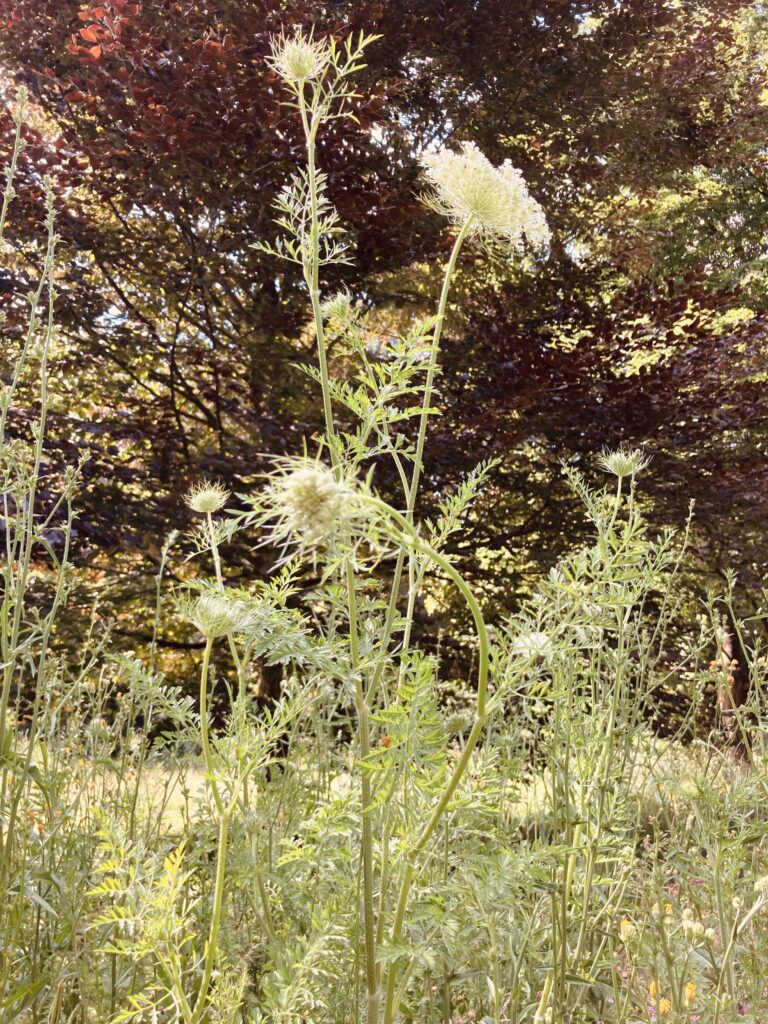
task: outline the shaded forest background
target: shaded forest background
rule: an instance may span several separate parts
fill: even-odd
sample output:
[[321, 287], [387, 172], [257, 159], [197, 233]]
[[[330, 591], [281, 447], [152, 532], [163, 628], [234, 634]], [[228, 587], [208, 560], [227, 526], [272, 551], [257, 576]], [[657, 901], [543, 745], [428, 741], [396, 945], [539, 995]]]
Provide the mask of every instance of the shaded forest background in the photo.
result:
[[[14, 90], [23, 81], [33, 98], [11, 229], [13, 259], [0, 270], [0, 302], [12, 334], [25, 323], [27, 294], [41, 259], [42, 175], [54, 177], [61, 239], [54, 409], [47, 452], [50, 493], [65, 467], [85, 460], [75, 559], [90, 583], [73, 615], [138, 647], [149, 639], [160, 549], [168, 532], [192, 525], [181, 497], [200, 476], [222, 480], [238, 494], [253, 489], [275, 455], [297, 452], [321, 425], [315, 384], [296, 365], [312, 361], [314, 345], [301, 278], [253, 246], [275, 236], [271, 203], [302, 157], [300, 130], [265, 62], [271, 35], [297, 24], [342, 37], [359, 29], [382, 36], [369, 50], [355, 126], [345, 122], [321, 142], [321, 164], [354, 247], [355, 264], [325, 283], [329, 291], [343, 284], [371, 315], [371, 350], [434, 309], [440, 268], [451, 246], [449, 231], [419, 202], [418, 156], [425, 148], [474, 140], [495, 163], [509, 157], [546, 211], [554, 238], [548, 260], [502, 266], [479, 254], [462, 262], [442, 356], [441, 407], [428, 443], [424, 516], [480, 459], [500, 459], [465, 534], [456, 535], [453, 548], [493, 616], [513, 610], [560, 554], [585, 535], [586, 524], [563, 478], [561, 459], [594, 473], [594, 454], [621, 441], [643, 446], [654, 458], [641, 483], [648, 516], [655, 526], [683, 526], [692, 498], [696, 509], [689, 562], [692, 597], [734, 568], [742, 612], [758, 611], [768, 558], [767, 378], [768, 14], [745, 0], [477, 0], [292, 3], [225, 0], [79, 3], [72, 0], [0, 0], [3, 148], [8, 155]], [[266, 551], [230, 550], [231, 578], [252, 578], [271, 564]], [[197, 643], [169, 620], [161, 625], [161, 643], [170, 659]], [[457, 612], [439, 607], [421, 611], [423, 632], [435, 637]], [[332, 370], [341, 377], [352, 371], [331, 346]], [[7, 376], [15, 355], [13, 344], [0, 354], [0, 371]], [[382, 470], [374, 479], [380, 490], [395, 493]], [[25, 416], [18, 414], [13, 430], [25, 436]]]

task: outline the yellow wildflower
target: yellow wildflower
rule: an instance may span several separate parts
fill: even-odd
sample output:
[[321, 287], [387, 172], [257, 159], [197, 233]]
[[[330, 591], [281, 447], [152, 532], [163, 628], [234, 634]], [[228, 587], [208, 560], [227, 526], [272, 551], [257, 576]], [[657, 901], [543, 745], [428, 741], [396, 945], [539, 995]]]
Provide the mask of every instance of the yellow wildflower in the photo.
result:
[[634, 923], [628, 919], [624, 918], [620, 923], [619, 930], [622, 942], [626, 943], [633, 938], [636, 933], [637, 929]]
[[690, 1006], [695, 1000], [697, 993], [697, 987], [694, 983], [690, 982], [686, 984], [684, 992], [684, 1000], [687, 1006]]
[[661, 1015], [665, 1015], [669, 1013], [671, 1009], [671, 1002], [669, 998], [663, 997], [659, 1002], [659, 1012]]

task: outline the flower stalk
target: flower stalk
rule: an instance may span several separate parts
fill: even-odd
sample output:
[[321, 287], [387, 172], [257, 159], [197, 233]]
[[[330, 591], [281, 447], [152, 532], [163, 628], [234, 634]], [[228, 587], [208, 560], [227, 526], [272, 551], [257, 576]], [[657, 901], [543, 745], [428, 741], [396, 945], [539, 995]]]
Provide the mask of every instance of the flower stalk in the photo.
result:
[[200, 678], [200, 724], [203, 753], [207, 780], [210, 787], [219, 822], [218, 840], [211, 920], [205, 949], [203, 974], [191, 1018], [192, 1024], [200, 1024], [206, 1013], [210, 986], [217, 953], [219, 932], [223, 913], [224, 893], [230, 819], [234, 804], [226, 806], [215, 775], [215, 765], [209, 736], [208, 683], [213, 636], [206, 639]]
[[[319, 288], [320, 246], [320, 232], [316, 154], [316, 140], [319, 118], [311, 115], [307, 106], [303, 80], [298, 87], [299, 110], [305, 137], [307, 160], [307, 178], [310, 204], [309, 257], [304, 259], [304, 275], [309, 290], [316, 335], [326, 433], [334, 474], [340, 483], [342, 474], [334, 422], [325, 337], [325, 328]], [[366, 768], [361, 771], [361, 856], [363, 872], [363, 920], [367, 998], [367, 1024], [379, 1024], [379, 992], [376, 953], [375, 886], [373, 859], [373, 824], [371, 818], [371, 784]], [[348, 610], [351, 670], [355, 680], [355, 700], [361, 760], [366, 761], [371, 753], [370, 727], [370, 713], [360, 672], [358, 641], [359, 633], [355, 579], [351, 561], [346, 557], [344, 569]]]

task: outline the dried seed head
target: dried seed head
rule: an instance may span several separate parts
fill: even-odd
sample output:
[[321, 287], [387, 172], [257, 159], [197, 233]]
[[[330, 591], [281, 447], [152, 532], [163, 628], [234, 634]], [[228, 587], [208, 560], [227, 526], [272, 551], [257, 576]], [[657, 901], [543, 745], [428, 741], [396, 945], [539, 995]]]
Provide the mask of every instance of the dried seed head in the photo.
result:
[[623, 446], [614, 451], [605, 451], [598, 457], [598, 463], [602, 469], [620, 478], [633, 477], [647, 467], [650, 462], [650, 457], [644, 455], [641, 449], [630, 449]]
[[283, 34], [273, 39], [271, 45], [271, 58], [267, 59], [277, 73], [286, 81], [301, 84], [308, 80], [320, 78], [329, 64], [331, 56], [327, 43], [320, 41], [314, 41], [311, 35], [305, 36], [302, 30], [298, 28], [292, 37], [287, 37]]
[[202, 514], [211, 514], [220, 510], [226, 503], [230, 496], [230, 492], [221, 485], [217, 483], [202, 482], [191, 489], [185, 497], [185, 502], [192, 510]]
[[432, 187], [424, 198], [432, 209], [449, 217], [452, 222], [461, 225], [470, 220], [470, 232], [473, 237], [491, 244], [500, 244], [509, 251], [520, 250], [524, 238], [536, 248], [546, 248], [551, 237], [542, 208], [530, 195], [520, 172], [507, 161], [495, 168], [473, 143], [464, 143], [459, 152], [444, 150], [436, 154], [426, 154], [422, 159], [423, 170]]
[[209, 591], [201, 594], [192, 602], [183, 607], [184, 617], [194, 624], [207, 639], [212, 639], [241, 630], [247, 623], [248, 611], [242, 602], [224, 593]]

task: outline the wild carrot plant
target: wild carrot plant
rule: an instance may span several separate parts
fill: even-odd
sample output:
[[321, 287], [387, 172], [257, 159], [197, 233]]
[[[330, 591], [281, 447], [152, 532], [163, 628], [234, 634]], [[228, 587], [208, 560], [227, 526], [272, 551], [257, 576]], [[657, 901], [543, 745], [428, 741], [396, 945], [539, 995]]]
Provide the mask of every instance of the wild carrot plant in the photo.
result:
[[[50, 189], [39, 280], [0, 409], [3, 532], [0, 739], [1, 1020], [20, 1021], [314, 1024], [638, 1022], [765, 1021], [766, 881], [764, 654], [752, 649], [751, 773], [733, 770], [699, 722], [718, 623], [713, 602], [684, 636], [677, 628], [692, 603], [680, 582], [691, 527], [652, 535], [637, 485], [647, 462], [641, 451], [621, 448], [597, 459], [611, 483], [595, 489], [569, 467], [563, 468], [593, 528], [593, 541], [557, 563], [513, 620], [487, 624], [480, 598], [456, 567], [450, 545], [496, 465], [481, 463], [428, 520], [420, 511], [428, 427], [437, 410], [442, 339], [457, 267], [472, 246], [497, 259], [544, 259], [549, 235], [543, 212], [509, 163], [496, 167], [472, 144], [423, 157], [425, 200], [450, 222], [453, 240], [434, 312], [398, 337], [377, 338], [376, 314], [361, 312], [348, 291], [325, 294], [324, 271], [348, 265], [353, 255], [318, 160], [318, 137], [332, 120], [355, 116], [355, 78], [372, 37], [337, 42], [296, 34], [275, 39], [270, 62], [304, 143], [304, 160], [276, 199], [280, 237], [261, 249], [300, 268], [317, 357], [307, 369], [324, 415], [324, 433], [311, 451], [278, 460], [254, 492], [233, 497], [222, 484], [202, 481], [186, 495], [193, 531], [167, 539], [159, 564], [152, 640], [146, 652], [117, 652], [107, 631], [86, 626], [75, 654], [56, 643], [55, 623], [79, 580], [70, 555], [77, 471], [64, 475], [57, 499], [41, 501], [54, 323], [56, 238]], [[413, 627], [420, 598], [452, 587], [467, 610], [474, 674], [455, 709], [441, 699], [439, 658], [421, 647]], [[169, 684], [158, 667], [157, 634], [170, 613], [195, 637], [202, 653], [193, 695]], [[237, 533], [271, 549], [276, 564], [269, 579], [234, 582], [227, 565], [227, 546]], [[661, 692], [685, 693], [688, 711], [662, 741], [652, 728]], [[13, 418], [21, 381], [38, 383], [37, 419], [28, 437]], [[282, 673], [281, 698], [269, 706], [254, 700], [255, 678], [263, 665]], [[0, 225], [7, 222], [20, 143], [23, 95]], [[383, 462], [391, 462], [400, 493], [385, 499], [378, 485]], [[201, 569], [164, 579], [180, 548]], [[215, 696], [224, 697], [225, 715], [212, 714]]]

